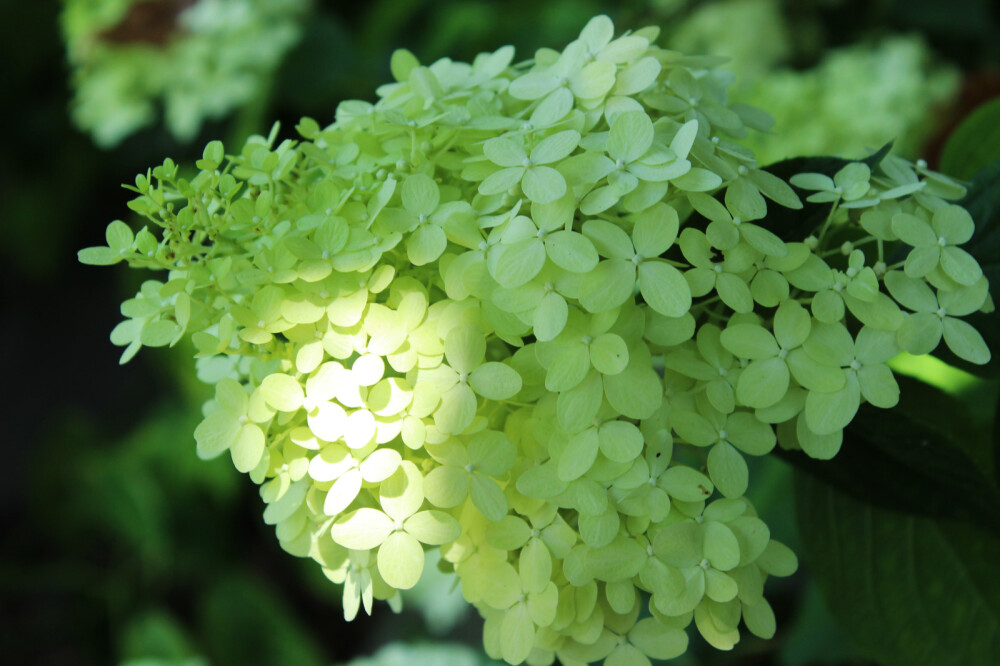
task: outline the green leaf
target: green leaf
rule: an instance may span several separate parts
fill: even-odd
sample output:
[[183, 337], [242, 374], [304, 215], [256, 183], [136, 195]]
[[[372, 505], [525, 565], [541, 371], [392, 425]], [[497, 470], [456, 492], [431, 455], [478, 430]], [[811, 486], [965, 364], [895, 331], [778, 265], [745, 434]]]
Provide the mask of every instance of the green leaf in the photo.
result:
[[985, 168], [1000, 156], [1000, 98], [995, 98], [980, 105], [953, 131], [943, 149], [940, 161], [940, 170], [959, 180], [970, 180], [981, 170]]
[[[220, 666], [237, 666], [241, 664], [281, 664], [285, 666], [320, 666], [330, 663], [324, 648], [317, 642], [313, 634], [303, 626], [300, 613], [287, 596], [276, 592], [276, 588], [260, 577], [247, 572], [236, 574], [227, 573], [206, 582], [206, 588], [199, 595], [194, 612], [200, 637], [199, 646], [211, 659], [210, 663]], [[199, 666], [210, 662], [193, 660], [183, 666]]]
[[1000, 504], [1000, 491], [993, 480], [982, 471], [993, 467], [993, 443], [988, 434], [971, 425], [974, 421], [963, 403], [933, 386], [897, 374], [901, 390], [900, 404], [888, 412], [865, 404], [844, 431], [843, 445], [836, 457], [828, 461], [816, 461], [798, 453], [776, 450], [777, 454], [801, 469], [857, 499], [876, 507], [944, 520], [966, 521], [1000, 534], [1000, 519], [995, 508]]
[[995, 574], [996, 561], [1000, 561], [1000, 538], [977, 527], [902, 514], [872, 507], [805, 475], [796, 480], [796, 496], [800, 529], [806, 558], [831, 611], [849, 637], [866, 655], [887, 665], [925, 663], [960, 665], [993, 663], [1000, 650], [1000, 579]]

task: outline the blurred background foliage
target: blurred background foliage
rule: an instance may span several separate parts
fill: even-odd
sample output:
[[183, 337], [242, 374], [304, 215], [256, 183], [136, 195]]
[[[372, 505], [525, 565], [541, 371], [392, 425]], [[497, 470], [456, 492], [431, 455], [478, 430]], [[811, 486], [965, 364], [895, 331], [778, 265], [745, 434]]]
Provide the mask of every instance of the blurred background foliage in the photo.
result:
[[[894, 138], [903, 155], [935, 161], [952, 129], [971, 111], [1000, 92], [1000, 18], [989, 0], [546, 0], [375, 0], [366, 3], [316, 2], [300, 25], [300, 37], [270, 78], [228, 115], [212, 114], [180, 143], [161, 120], [126, 137], [113, 149], [102, 149], [71, 123], [72, 73], [59, 25], [59, 3], [20, 3], [0, 30], [7, 123], [0, 155], [0, 199], [3, 203], [3, 346], [9, 382], [4, 401], [7, 480], [0, 488], [4, 540], [0, 566], [5, 662], [41, 665], [124, 664], [131, 666], [303, 665], [348, 663], [358, 666], [487, 663], [479, 648], [481, 621], [470, 614], [448, 578], [432, 575], [413, 591], [401, 616], [380, 605], [375, 616], [344, 625], [337, 591], [315, 567], [286, 556], [261, 520], [257, 492], [223, 459], [208, 463], [196, 460], [192, 435], [208, 392], [178, 351], [149, 350], [121, 368], [107, 334], [119, 319], [115, 304], [134, 292], [143, 276], [79, 266], [75, 250], [100, 243], [107, 221], [125, 215], [129, 195], [118, 186], [168, 155], [183, 165], [194, 163], [206, 141], [219, 138], [231, 146], [279, 118], [288, 129], [304, 114], [328, 123], [339, 100], [372, 98], [376, 85], [389, 79], [390, 51], [405, 46], [426, 62], [447, 56], [460, 61], [510, 42], [523, 60], [539, 46], [560, 46], [573, 39], [590, 16], [607, 12], [620, 28], [659, 24], [667, 47], [733, 56], [734, 97], [762, 106], [777, 117], [776, 134], [755, 139], [762, 163], [800, 154], [855, 155]], [[729, 655], [696, 646], [679, 664], [863, 664], [827, 613], [806, 562], [798, 576], [771, 583], [780, 632], [773, 641], [745, 640]], [[798, 551], [789, 467], [771, 459], [757, 462], [752, 498], [777, 536]], [[988, 423], [996, 401], [958, 375], [936, 375], [940, 384], [965, 396]]]

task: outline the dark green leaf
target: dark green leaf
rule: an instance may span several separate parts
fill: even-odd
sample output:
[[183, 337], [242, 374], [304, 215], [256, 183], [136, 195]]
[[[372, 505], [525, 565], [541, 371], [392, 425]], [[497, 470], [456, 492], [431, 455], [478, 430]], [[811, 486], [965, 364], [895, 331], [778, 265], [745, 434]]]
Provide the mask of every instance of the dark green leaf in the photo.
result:
[[122, 634], [120, 641], [120, 654], [124, 660], [138, 660], [144, 658], [156, 658], [167, 660], [181, 661], [193, 655], [191, 642], [184, 629], [174, 617], [164, 611], [151, 611], [132, 618]]
[[1000, 578], [996, 574], [996, 564], [1000, 559], [1000, 538], [978, 526], [917, 517], [877, 508], [853, 498], [809, 475], [799, 475], [796, 484], [796, 502], [805, 558], [833, 614], [851, 641], [865, 654], [885, 665], [990, 666], [1000, 652]]
[[1000, 400], [998, 400], [994, 414], [994, 422], [992, 431], [993, 437], [993, 447], [992, 445], [994, 479], [1000, 484], [1000, 415]]
[[878, 507], [934, 518], [964, 521], [984, 526], [1000, 534], [1000, 495], [993, 479], [983, 473], [992, 457], [990, 437], [967, 426], [971, 421], [961, 403], [938, 389], [913, 379], [899, 377], [902, 397], [900, 405], [888, 412], [865, 405], [845, 431], [842, 449], [831, 461], [814, 460], [798, 452], [778, 453], [802, 470], [856, 499]]
[[959, 179], [971, 179], [980, 171], [1000, 157], [1000, 96], [981, 105], [966, 118], [952, 133], [945, 146], [940, 161], [940, 168], [942, 172]]
[[205, 650], [211, 658], [211, 663], [218, 666], [257, 664], [264, 666], [319, 666], [325, 662], [320, 649], [285, 602], [274, 593], [261, 585], [256, 579], [244, 576], [231, 576], [222, 579], [207, 591], [201, 616]]

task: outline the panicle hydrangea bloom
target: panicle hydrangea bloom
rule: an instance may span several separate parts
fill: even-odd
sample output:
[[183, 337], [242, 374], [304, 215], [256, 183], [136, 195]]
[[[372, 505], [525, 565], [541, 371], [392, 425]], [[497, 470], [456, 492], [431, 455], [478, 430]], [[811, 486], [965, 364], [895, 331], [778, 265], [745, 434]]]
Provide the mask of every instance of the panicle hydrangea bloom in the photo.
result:
[[426, 549], [435, 545], [484, 619], [485, 650], [511, 664], [647, 664], [686, 652], [689, 624], [718, 649], [731, 649], [745, 629], [766, 639], [775, 633], [775, 617], [763, 594], [765, 578], [792, 574], [797, 558], [771, 534], [748, 500], [747, 455], [763, 456], [778, 444], [829, 459], [862, 401], [891, 408], [899, 390], [885, 362], [902, 349], [926, 354], [942, 339], [962, 358], [984, 363], [990, 352], [962, 316], [990, 305], [987, 280], [959, 246], [971, 236], [969, 214], [951, 203], [963, 190], [948, 179], [897, 158], [847, 165], [833, 177], [803, 173], [792, 181], [830, 209], [821, 227], [784, 240], [767, 228], [769, 210], [803, 207], [792, 187], [763, 169], [737, 142], [766, 121], [761, 111], [729, 104], [716, 58], [694, 57], [657, 47], [655, 27], [614, 36], [612, 22], [601, 15], [562, 51], [539, 49], [530, 61], [514, 64], [512, 47], [480, 55], [470, 64], [443, 59], [425, 67], [405, 50], [392, 56], [394, 82], [378, 87], [378, 102], [344, 101], [327, 127], [303, 118], [299, 141], [254, 137], [234, 155], [212, 141], [190, 179], [170, 160], [136, 179], [131, 207], [161, 233], [113, 222], [105, 246], [81, 251], [83, 262], [169, 270], [121, 306], [126, 319], [111, 334], [127, 361], [141, 346], [171, 346], [187, 333], [198, 349], [200, 376], [217, 388], [194, 435], [201, 457], [224, 455], [261, 487], [265, 517], [287, 552], [316, 560], [331, 580], [343, 584], [346, 618], [382, 599], [395, 606], [421, 576]]
[[71, 108], [74, 122], [103, 147], [114, 146], [131, 133], [154, 123], [161, 104], [167, 129], [180, 141], [191, 141], [205, 119], [216, 119], [257, 97], [286, 52], [299, 39], [299, 20], [309, 0], [65, 0], [61, 20], [75, 92]]
[[831, 52], [814, 68], [802, 71], [783, 69], [766, 72], [737, 96], [750, 104], [765, 104], [776, 115], [775, 134], [758, 134], [749, 143], [762, 159], [777, 160], [797, 155], [850, 154], [896, 139], [895, 149], [905, 155], [918, 154], [933, 128], [933, 117], [952, 98], [958, 87], [960, 75], [954, 67], [933, 61], [933, 54], [918, 35], [889, 36], [872, 45], [852, 45]]
[[904, 155], [917, 155], [932, 129], [934, 115], [952, 98], [959, 84], [959, 72], [952, 65], [939, 61], [919, 34], [884, 35], [874, 42], [849, 44], [832, 51], [807, 70], [791, 66], [795, 34], [823, 29], [804, 16], [791, 21], [780, 0], [729, 0], [707, 3], [691, 3], [681, 0], [678, 15], [668, 35], [673, 48], [690, 53], [709, 53], [728, 56], [732, 59], [725, 65], [737, 75], [729, 92], [733, 100], [766, 107], [775, 117], [775, 132], [753, 134], [745, 142], [764, 163], [799, 155], [852, 155], [893, 140], [895, 150]]

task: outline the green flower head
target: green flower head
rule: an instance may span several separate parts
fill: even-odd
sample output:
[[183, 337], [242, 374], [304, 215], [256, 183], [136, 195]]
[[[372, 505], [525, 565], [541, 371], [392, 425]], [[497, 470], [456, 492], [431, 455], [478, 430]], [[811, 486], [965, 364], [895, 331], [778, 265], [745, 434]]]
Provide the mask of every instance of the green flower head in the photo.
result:
[[[797, 564], [743, 497], [751, 481], [744, 456], [763, 456], [778, 445], [828, 459], [862, 401], [890, 408], [899, 391], [885, 362], [901, 349], [926, 353], [941, 339], [970, 361], [985, 362], [989, 353], [962, 316], [988, 305], [988, 285], [953, 248], [968, 238], [968, 220], [924, 184], [931, 177], [894, 158], [824, 177], [798, 178], [830, 212], [823, 224], [788, 239], [769, 229], [768, 211], [803, 206], [790, 186], [729, 145], [752, 129], [756, 112], [729, 103], [717, 61], [659, 48], [653, 27], [615, 37], [610, 19], [599, 15], [562, 52], [543, 50], [518, 65], [509, 46], [462, 64], [445, 58], [425, 66], [406, 51], [392, 56], [393, 82], [379, 87], [377, 102], [344, 101], [329, 125], [303, 118], [297, 140], [255, 136], [232, 152], [213, 141], [188, 177], [170, 160], [137, 178], [130, 208], [159, 233], [113, 222], [105, 246], [82, 250], [81, 261], [164, 270], [121, 307], [126, 319], [111, 335], [126, 361], [142, 346], [169, 346], [190, 334], [202, 376], [217, 386], [194, 437], [204, 459], [225, 454], [260, 487], [266, 519], [289, 554], [314, 559], [344, 590], [346, 618], [384, 598], [394, 605], [421, 578], [425, 549], [436, 547], [483, 618], [486, 652], [508, 662], [642, 664], [683, 654], [690, 622], [713, 647], [730, 649], [745, 629], [767, 639], [776, 629], [762, 586], [767, 575], [790, 575]], [[887, 267], [886, 256], [899, 239], [936, 255]], [[858, 247], [833, 244], [854, 228]]]
[[71, 108], [74, 122], [102, 147], [113, 147], [130, 134], [154, 123], [161, 105], [167, 129], [180, 141], [192, 141], [205, 120], [217, 119], [257, 97], [286, 52], [299, 39], [299, 19], [309, 0], [65, 0], [61, 20], [75, 93]]

